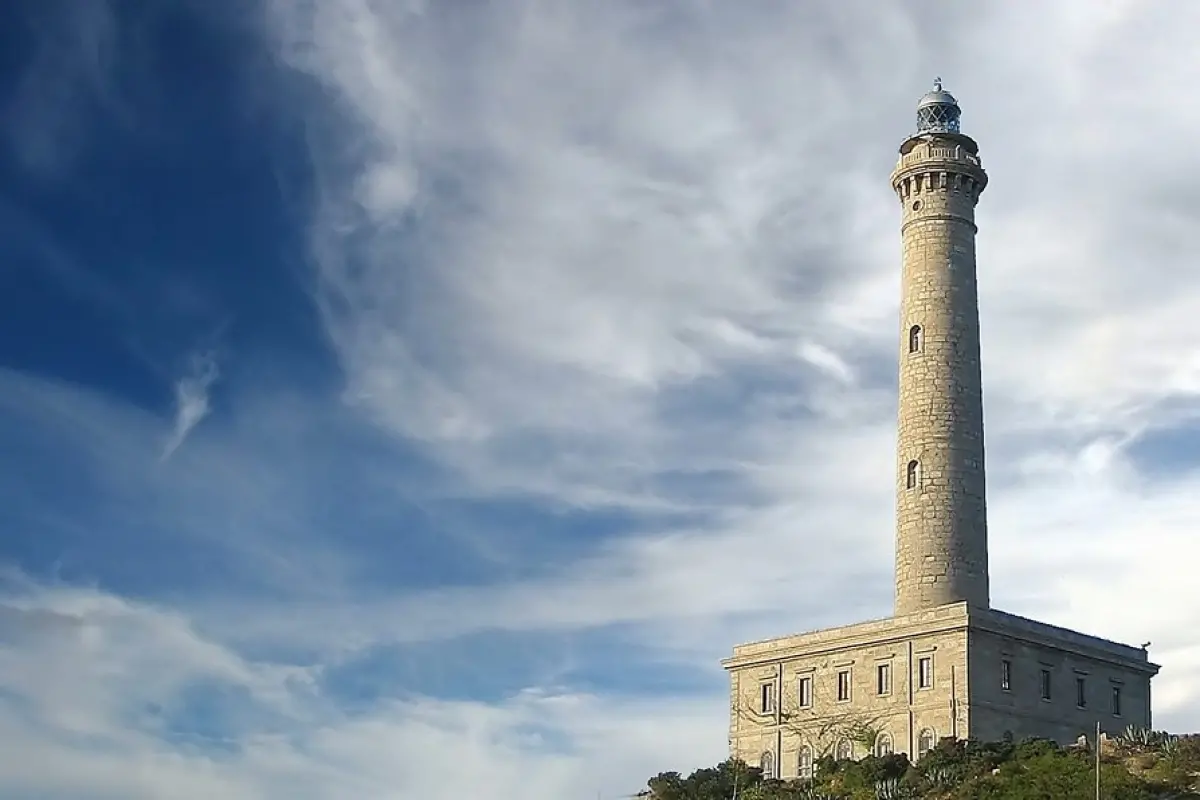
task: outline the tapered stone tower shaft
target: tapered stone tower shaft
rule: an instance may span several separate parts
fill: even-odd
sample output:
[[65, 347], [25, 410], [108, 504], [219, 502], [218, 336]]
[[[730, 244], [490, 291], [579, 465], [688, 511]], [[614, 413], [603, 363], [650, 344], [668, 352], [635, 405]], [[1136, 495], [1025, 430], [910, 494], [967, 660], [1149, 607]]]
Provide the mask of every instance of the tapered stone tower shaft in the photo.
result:
[[954, 97], [942, 89], [940, 81], [919, 102], [917, 132], [903, 143], [891, 183], [902, 204], [903, 261], [899, 390], [895, 614], [902, 615], [964, 600], [975, 607], [988, 607], [989, 591], [983, 420], [974, 210], [987, 181], [975, 142], [959, 130], [960, 109]]

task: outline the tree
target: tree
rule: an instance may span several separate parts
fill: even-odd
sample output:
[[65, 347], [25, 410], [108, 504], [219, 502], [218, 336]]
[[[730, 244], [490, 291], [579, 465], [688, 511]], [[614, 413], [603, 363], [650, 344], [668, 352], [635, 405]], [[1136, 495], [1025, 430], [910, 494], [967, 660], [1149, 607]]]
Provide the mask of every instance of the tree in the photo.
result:
[[679, 772], [664, 772], [648, 780], [649, 795], [656, 800], [687, 800], [684, 791], [684, 781]]
[[[809, 709], [798, 707], [794, 700], [779, 709], [779, 723], [783, 729], [795, 734], [813, 748], [814, 763], [821, 759], [833, 757], [838, 743], [844, 740], [857, 744], [865, 753], [872, 753], [881, 731], [881, 723], [887, 716], [882, 714], [873, 715], [851, 710], [835, 715], [814, 716]], [[752, 700], [747, 698], [737, 706], [738, 720], [754, 726], [774, 725], [775, 713], [763, 714], [755, 709]]]

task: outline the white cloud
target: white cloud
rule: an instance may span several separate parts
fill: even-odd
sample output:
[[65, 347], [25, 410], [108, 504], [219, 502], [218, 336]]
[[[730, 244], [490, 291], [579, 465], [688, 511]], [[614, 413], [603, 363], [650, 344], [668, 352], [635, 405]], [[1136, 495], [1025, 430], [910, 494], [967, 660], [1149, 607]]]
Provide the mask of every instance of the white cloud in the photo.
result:
[[175, 395], [176, 405], [173, 429], [162, 451], [162, 459], [167, 459], [178, 449], [191, 431], [197, 425], [207, 416], [210, 410], [210, 389], [219, 377], [218, 365], [212, 353], [201, 353], [192, 357], [188, 374], [179, 379], [175, 386]]
[[[677, 559], [690, 578], [670, 585], [671, 567], [646, 561], [638, 543], [620, 546], [614, 561], [657, 590], [659, 614], [679, 598], [728, 574], [731, 555], [765, 552], [781, 583], [741, 572], [748, 595], [767, 608], [804, 594], [792, 565], [816, 558], [835, 574], [853, 567], [852, 542], [882, 549], [889, 536], [892, 397], [880, 388], [893, 379], [899, 240], [887, 173], [926, 79], [939, 71], [964, 103], [964, 128], [979, 139], [992, 179], [979, 211], [987, 403], [994, 480], [992, 497], [997, 599], [1026, 612], [1081, 614], [1066, 593], [1021, 577], [1047, 568], [1103, 591], [1111, 582], [1062, 555], [1083, 550], [1095, 535], [1135, 542], [1125, 574], [1153, 575], [1190, 549], [1162, 491], [1139, 486], [1122, 450], [1149, 428], [1186, 419], [1196, 403], [1195, 339], [1185, 321], [1200, 311], [1200, 295], [1190, 278], [1181, 166], [1199, 158], [1190, 147], [1191, 112], [1180, 105], [1197, 66], [1184, 47], [1155, 47], [1151, 61], [1140, 59], [1146, 40], [1182, 37], [1192, 11], [1161, 3], [1127, 3], [1092, 16], [1089, 4], [992, 3], [959, 14], [928, 4], [841, 3], [836, 12], [781, 4], [657, 6], [652, 12], [621, 3], [511, 4], [495, 14], [403, 13], [365, 2], [328, 3], [301, 36], [286, 3], [274, 6], [289, 63], [325, 84], [355, 121], [313, 155], [327, 167], [313, 233], [326, 310], [325, 323], [365, 409], [396, 434], [421, 440], [478, 492], [527, 493], [570, 504], [687, 507], [705, 496], [673, 491], [665, 477], [700, 462], [728, 469], [724, 481], [764, 525], [719, 515], [709, 531], [663, 542], [696, 542]], [[1154, 623], [1154, 604], [1122, 597], [1120, 613], [1091, 621], [1113, 635]], [[584, 610], [589, 586], [630, 587], [585, 559], [568, 594]], [[873, 433], [854, 447], [874, 467], [849, 468], [839, 449], [856, 428]], [[737, 589], [713, 602], [726, 610], [745, 609]], [[606, 615], [624, 619], [623, 604], [609, 600]], [[342, 161], [349, 140], [364, 157]], [[1020, 599], [1040, 585], [1033, 608]]]
[[[636, 791], [662, 765], [686, 768], [694, 758], [716, 761], [723, 745], [708, 732], [721, 727], [721, 704], [674, 698], [627, 701], [559, 690], [529, 689], [494, 705], [415, 698], [384, 701], [359, 716], [340, 712], [314, 690], [311, 672], [245, 660], [201, 635], [180, 615], [93, 592], [49, 587], [27, 583], [0, 608], [0, 638], [11, 646], [0, 651], [0, 686], [5, 689], [0, 725], [13, 757], [0, 761], [0, 785], [6, 793], [36, 792], [39, 797], [139, 798], [292, 797], [453, 798], [487, 787], [494, 797], [559, 798], [581, 791], [611, 797]], [[221, 743], [191, 738], [172, 724], [190, 720], [172, 716], [187, 689], [203, 678], [242, 691], [230, 737]]]

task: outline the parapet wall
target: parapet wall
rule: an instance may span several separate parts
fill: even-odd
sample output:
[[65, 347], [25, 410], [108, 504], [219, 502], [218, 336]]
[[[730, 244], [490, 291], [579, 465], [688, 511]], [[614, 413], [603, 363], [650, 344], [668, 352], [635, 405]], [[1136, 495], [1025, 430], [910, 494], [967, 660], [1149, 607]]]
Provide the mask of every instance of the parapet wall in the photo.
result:
[[1157, 671], [1157, 666], [1150, 663], [1146, 650], [994, 609], [972, 611], [972, 627], [990, 630], [1008, 636], [1022, 636], [1058, 648], [1072, 648], [1092, 657], [1108, 657], [1135, 666], [1139, 665], [1147, 671]]
[[736, 645], [732, 657], [722, 662], [727, 669], [758, 662], [786, 659], [794, 655], [853, 648], [894, 638], [906, 638], [961, 627], [991, 631], [1007, 637], [1026, 638], [1049, 647], [1075, 649], [1090, 657], [1112, 659], [1150, 672], [1159, 668], [1150, 662], [1146, 650], [994, 609], [973, 608], [963, 601], [906, 615], [872, 620]]
[[891, 617], [737, 645], [734, 649], [733, 657], [722, 662], [728, 668], [758, 661], [784, 659], [800, 653], [809, 654], [820, 651], [853, 648], [894, 638], [906, 638], [966, 625], [968, 620], [966, 603], [957, 603], [898, 617]]

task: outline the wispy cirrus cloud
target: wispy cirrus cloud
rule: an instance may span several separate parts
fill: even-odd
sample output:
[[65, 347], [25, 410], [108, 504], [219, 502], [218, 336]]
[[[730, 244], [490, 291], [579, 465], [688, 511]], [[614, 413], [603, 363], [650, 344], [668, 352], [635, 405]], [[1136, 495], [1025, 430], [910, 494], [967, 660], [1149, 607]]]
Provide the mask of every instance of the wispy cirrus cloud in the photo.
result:
[[[45, 586], [19, 579], [4, 586], [0, 612], [0, 683], [6, 690], [0, 727], [13, 742], [12, 756], [0, 764], [0, 785], [15, 795], [156, 798], [262, 797], [284, 792], [296, 797], [323, 798], [349, 791], [367, 797], [454, 796], [489, 784], [501, 796], [561, 797], [584, 786], [609, 798], [638, 789], [621, 776], [643, 773], [702, 754], [712, 760], [721, 754], [705, 730], [722, 722], [717, 708], [686, 700], [615, 702], [584, 693], [536, 687], [518, 692], [499, 704], [400, 696], [383, 699], [364, 712], [349, 713], [333, 705], [316, 691], [320, 669], [286, 668], [246, 660], [201, 633], [177, 613], [90, 590]], [[614, 759], [618, 740], [630, 746]]]
[[[992, 457], [999, 602], [1025, 603], [1020, 575], [1052, 562], [1041, 520], [1023, 498], [1043, 495], [1050, 460], [1057, 491], [1105, 480], [1107, 508], [1168, 502], [1158, 488], [1119, 483], [1139, 469], [1126, 452], [1146, 431], [1187, 423], [1198, 403], [1188, 370], [1197, 344], [1181, 320], [1200, 307], [1182, 231], [1164, 221], [1187, 218], [1162, 192], [1186, 147], [1192, 120], [1169, 100], [1187, 86], [1193, 66], [1180, 49], [1157, 50], [1153, 68], [1133, 58], [1130, 31], [1178, 30], [1178, 10], [1159, 2], [1115, 7], [1103, 19], [1081, 18], [1070, 3], [1049, 16], [1055, 23], [1031, 39], [1024, 23], [1033, 6], [988, 5], [967, 16], [919, 2], [888, 8], [842, 3], [837, 13], [767, 4], [745, 9], [708, 4], [640, 9], [620, 4], [582, 3], [565, 10], [528, 2], [473, 14], [347, 2], [273, 8], [284, 61], [332, 91], [337, 118], [312, 154], [323, 175], [311, 232], [324, 321], [359, 407], [401, 438], [420, 443], [478, 492], [537, 497], [571, 506], [706, 510], [701, 475], [716, 476], [726, 502], [770, 513], [806, 500], [828, 506], [848, 482], [878, 517], [833, 528], [887, 541], [898, 276], [894, 202], [885, 179], [919, 91], [932, 74], [951, 75], [993, 179], [980, 207], [987, 402]], [[1114, 528], [1065, 497], [1061, 517], [1119, 538], [1151, 535], [1160, 554], [1184, 547], [1173, 525]], [[1131, 101], [1142, 125], [1180, 143], [1148, 155], [1153, 188], [1122, 165], [1145, 148], [1108, 131], [1125, 130]], [[863, 425], [876, 432], [872, 482], [855, 483], [832, 452]], [[793, 541], [824, 559], [840, 557], [802, 515], [753, 539], [766, 551]], [[737, 553], [737, 527], [717, 512], [697, 540], [706, 552]], [[1000, 57], [1018, 39], [1052, 60], [1037, 66]], [[1040, 594], [1042, 609], [1077, 607]], [[1082, 540], [1063, 532], [1063, 552], [1080, 549]], [[1037, 90], [1015, 94], [1002, 90], [1015, 79]], [[817, 490], [814, 471], [833, 476]]]
[[180, 378], [175, 385], [175, 413], [172, 430], [162, 450], [162, 459], [166, 460], [180, 447], [190, 432], [210, 413], [210, 390], [219, 378], [219, 367], [214, 353], [206, 352], [194, 355], [191, 359], [187, 374]]

